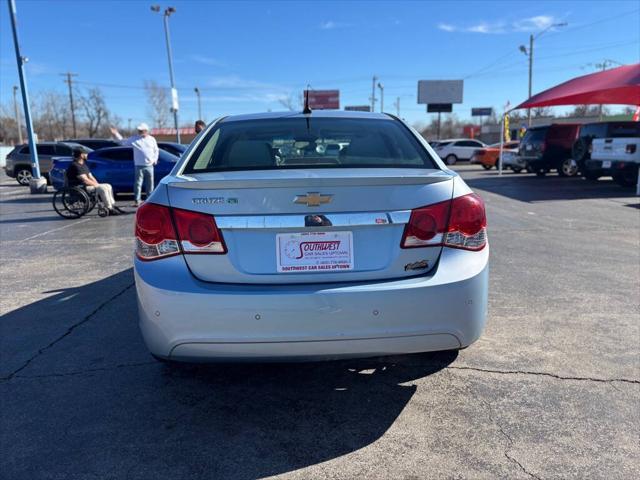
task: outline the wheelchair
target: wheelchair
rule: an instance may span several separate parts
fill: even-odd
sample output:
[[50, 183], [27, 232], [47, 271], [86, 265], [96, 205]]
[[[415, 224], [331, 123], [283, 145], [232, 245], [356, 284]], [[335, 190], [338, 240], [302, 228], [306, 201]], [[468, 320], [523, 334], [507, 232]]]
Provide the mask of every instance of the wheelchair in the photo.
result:
[[53, 207], [57, 214], [66, 219], [77, 219], [87, 214], [97, 207], [97, 212], [100, 217], [107, 217], [109, 214], [108, 210], [99, 198], [95, 189], [89, 191], [83, 186], [65, 186], [55, 192], [52, 201]]

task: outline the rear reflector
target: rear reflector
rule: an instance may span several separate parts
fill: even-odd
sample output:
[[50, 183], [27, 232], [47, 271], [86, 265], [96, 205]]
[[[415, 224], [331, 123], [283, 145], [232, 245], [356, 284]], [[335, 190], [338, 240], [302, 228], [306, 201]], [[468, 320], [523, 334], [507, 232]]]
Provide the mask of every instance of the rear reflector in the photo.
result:
[[451, 200], [413, 210], [410, 219], [405, 228], [401, 244], [401, 248], [415, 248], [420, 247], [443, 246], [468, 250], [481, 250], [486, 244], [486, 216], [483, 202], [480, 197], [475, 194], [470, 194]]
[[215, 223], [214, 217], [203, 213], [171, 208], [165, 206], [147, 202], [140, 207], [136, 214], [136, 224], [135, 228], [136, 242], [136, 253], [139, 258], [145, 260], [152, 260], [178, 254], [181, 250], [185, 253], [223, 254], [227, 251], [222, 236]]

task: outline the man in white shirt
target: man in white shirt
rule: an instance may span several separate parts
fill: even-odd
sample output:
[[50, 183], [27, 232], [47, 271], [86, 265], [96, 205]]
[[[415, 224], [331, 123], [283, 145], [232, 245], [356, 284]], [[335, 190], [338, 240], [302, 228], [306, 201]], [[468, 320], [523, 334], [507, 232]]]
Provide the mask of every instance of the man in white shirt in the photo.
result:
[[148, 198], [154, 188], [154, 165], [158, 162], [159, 152], [156, 140], [149, 133], [149, 127], [146, 123], [142, 123], [137, 126], [137, 134], [125, 139], [122, 136], [115, 127], [111, 127], [111, 131], [115, 138], [119, 140], [121, 145], [129, 146], [133, 146], [133, 151], [135, 171], [134, 193], [135, 199], [135, 206], [141, 205], [141, 193], [143, 181], [145, 185], [146, 198]]

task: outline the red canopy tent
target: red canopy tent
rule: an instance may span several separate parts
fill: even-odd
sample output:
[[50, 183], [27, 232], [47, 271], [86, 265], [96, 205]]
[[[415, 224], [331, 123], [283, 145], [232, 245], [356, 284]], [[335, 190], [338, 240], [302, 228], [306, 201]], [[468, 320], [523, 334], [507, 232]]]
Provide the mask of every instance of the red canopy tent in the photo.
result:
[[537, 94], [513, 109], [561, 105], [598, 104], [609, 104], [640, 105], [640, 62], [639, 64], [627, 65], [575, 78]]

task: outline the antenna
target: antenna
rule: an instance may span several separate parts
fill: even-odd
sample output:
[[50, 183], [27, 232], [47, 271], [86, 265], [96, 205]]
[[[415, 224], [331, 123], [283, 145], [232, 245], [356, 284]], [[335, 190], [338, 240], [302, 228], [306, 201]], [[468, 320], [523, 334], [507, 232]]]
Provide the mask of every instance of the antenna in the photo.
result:
[[302, 113], [305, 114], [311, 114], [312, 112], [311, 108], [309, 106], [309, 94], [310, 86], [308, 83], [306, 91], [305, 89], [304, 102], [304, 108]]

